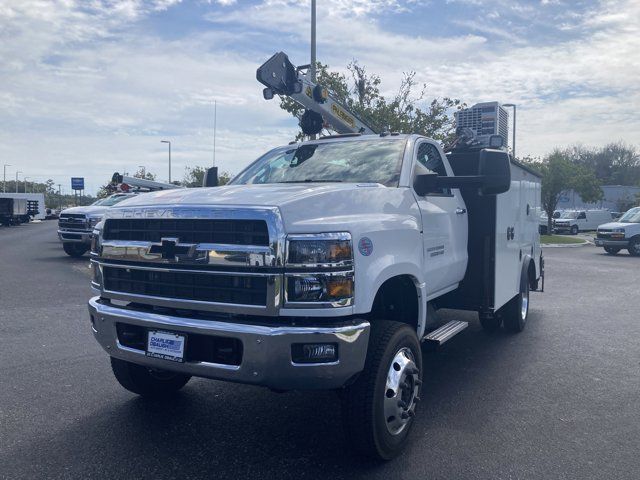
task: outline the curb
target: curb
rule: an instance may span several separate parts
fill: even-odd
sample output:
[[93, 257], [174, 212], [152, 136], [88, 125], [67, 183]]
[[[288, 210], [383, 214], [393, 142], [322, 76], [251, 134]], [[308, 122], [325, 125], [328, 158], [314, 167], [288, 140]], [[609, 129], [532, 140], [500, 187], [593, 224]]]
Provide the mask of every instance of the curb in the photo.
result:
[[593, 245], [592, 243], [586, 240], [585, 241], [581, 243], [565, 244], [541, 244], [542, 249], [543, 248], [572, 248], [583, 247], [587, 245]]

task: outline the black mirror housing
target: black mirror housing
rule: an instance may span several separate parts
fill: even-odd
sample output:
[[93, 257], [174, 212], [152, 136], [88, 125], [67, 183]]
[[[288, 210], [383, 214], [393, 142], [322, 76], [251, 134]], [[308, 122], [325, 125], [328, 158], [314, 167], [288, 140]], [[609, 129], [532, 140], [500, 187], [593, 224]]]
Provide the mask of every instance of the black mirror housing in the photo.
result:
[[438, 175], [434, 173], [429, 173], [427, 174], [420, 174], [416, 175], [414, 182], [414, 189], [418, 196], [424, 196], [432, 192], [438, 188]]
[[218, 172], [218, 167], [213, 167], [206, 169], [205, 174], [203, 178], [203, 187], [216, 187], [219, 185]]
[[501, 150], [484, 149], [480, 152], [479, 165], [479, 174], [483, 179], [480, 191], [482, 195], [496, 195], [508, 191], [510, 187], [511, 177], [510, 159], [508, 153]]

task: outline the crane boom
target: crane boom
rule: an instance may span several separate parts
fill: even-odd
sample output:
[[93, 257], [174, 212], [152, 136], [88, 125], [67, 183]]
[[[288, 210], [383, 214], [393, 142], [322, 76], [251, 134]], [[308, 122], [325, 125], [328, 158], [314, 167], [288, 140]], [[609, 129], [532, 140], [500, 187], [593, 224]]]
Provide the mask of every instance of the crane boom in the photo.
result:
[[327, 89], [312, 81], [308, 72], [303, 72], [308, 66], [295, 67], [284, 52], [278, 52], [256, 70], [256, 79], [266, 87], [263, 91], [264, 98], [268, 100], [273, 98], [275, 94], [288, 96], [305, 108], [305, 113], [301, 121], [301, 125], [305, 134], [318, 134], [325, 124], [341, 134], [355, 133], [368, 134], [377, 133], [363, 121], [351, 112], [331, 95]]

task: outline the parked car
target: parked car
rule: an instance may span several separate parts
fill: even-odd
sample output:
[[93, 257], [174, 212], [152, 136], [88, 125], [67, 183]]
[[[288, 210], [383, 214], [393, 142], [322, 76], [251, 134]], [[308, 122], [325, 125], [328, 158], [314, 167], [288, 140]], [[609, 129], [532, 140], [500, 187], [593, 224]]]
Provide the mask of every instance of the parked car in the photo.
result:
[[611, 222], [599, 226], [597, 230], [597, 237], [593, 239], [596, 246], [603, 247], [606, 252], [612, 255], [619, 253], [619, 251], [626, 248], [632, 256], [640, 256], [640, 207], [635, 207], [626, 212], [617, 222]]
[[553, 228], [556, 233], [568, 233], [575, 235], [580, 231], [585, 231], [596, 230], [598, 226], [611, 220], [611, 215], [609, 211], [605, 210], [571, 210], [562, 212], [559, 218], [554, 220]]
[[[543, 211], [539, 219], [539, 233], [543, 235], [547, 234], [548, 230], [548, 218], [547, 213]], [[559, 218], [562, 212], [559, 210], [555, 210], [552, 216], [552, 219], [556, 219]]]

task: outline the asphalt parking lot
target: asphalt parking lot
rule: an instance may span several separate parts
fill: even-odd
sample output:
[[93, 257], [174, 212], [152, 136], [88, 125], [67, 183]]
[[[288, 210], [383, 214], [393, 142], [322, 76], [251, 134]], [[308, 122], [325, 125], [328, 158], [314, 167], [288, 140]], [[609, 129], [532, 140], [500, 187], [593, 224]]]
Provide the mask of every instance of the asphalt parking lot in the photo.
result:
[[108, 358], [91, 336], [86, 303], [90, 296], [88, 260], [67, 258], [56, 238], [54, 221], [0, 229], [0, 459], [0, 478], [241, 478], [528, 479], [637, 479], [640, 474], [640, 260], [625, 253], [612, 258], [593, 246], [545, 249], [547, 264], [546, 293], [533, 293], [528, 328], [520, 335], [484, 334], [474, 314], [449, 311], [445, 316], [471, 321], [470, 327], [438, 351], [426, 354], [425, 386], [411, 445], [402, 456], [386, 464], [371, 463], [350, 456], [341, 428], [338, 400], [333, 392], [293, 392], [280, 394], [261, 388], [194, 379], [172, 401], [147, 402], [121, 389], [111, 374]]

